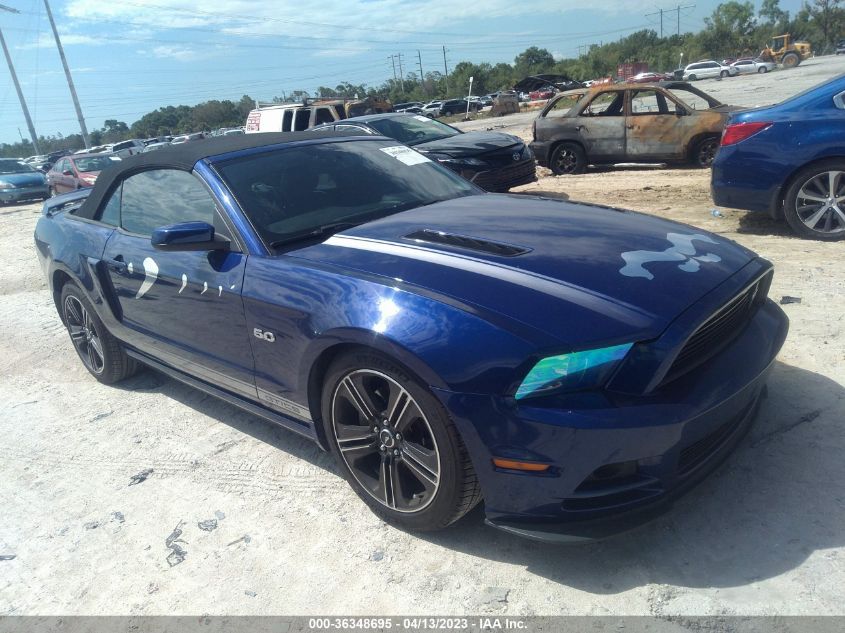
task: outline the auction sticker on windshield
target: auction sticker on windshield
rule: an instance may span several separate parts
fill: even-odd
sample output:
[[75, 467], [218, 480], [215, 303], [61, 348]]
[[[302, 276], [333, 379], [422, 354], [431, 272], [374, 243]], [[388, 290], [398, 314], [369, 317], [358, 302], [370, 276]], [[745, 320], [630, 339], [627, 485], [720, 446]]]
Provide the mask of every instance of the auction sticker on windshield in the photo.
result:
[[414, 118], [417, 120], [428, 123], [430, 120], [429, 118], [421, 115], [416, 115], [412, 118]]
[[381, 151], [393, 157], [407, 165], [413, 165], [432, 161], [421, 154], [405, 146], [393, 146], [388, 147], [380, 148]]

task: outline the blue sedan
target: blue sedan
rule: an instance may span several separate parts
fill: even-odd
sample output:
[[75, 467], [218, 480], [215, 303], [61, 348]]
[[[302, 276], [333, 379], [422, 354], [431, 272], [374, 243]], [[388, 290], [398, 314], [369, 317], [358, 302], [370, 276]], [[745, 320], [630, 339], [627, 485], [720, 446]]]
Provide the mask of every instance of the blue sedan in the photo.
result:
[[38, 199], [46, 199], [51, 195], [44, 174], [23, 163], [13, 159], [0, 159], [0, 203], [7, 203]]
[[732, 114], [723, 135], [721, 145], [712, 166], [711, 190], [715, 203], [727, 207], [764, 212], [776, 219], [785, 219], [796, 233], [803, 237], [831, 241], [845, 239], [845, 74], [793, 97], [777, 105]]
[[717, 466], [748, 429], [764, 394], [767, 375], [788, 331], [785, 315], [767, 296], [773, 273], [771, 264], [729, 240], [681, 224], [617, 209], [538, 198], [487, 193], [423, 155], [386, 137], [304, 133], [222, 137], [134, 156], [102, 172], [93, 190], [59, 196], [46, 203], [34, 239], [59, 315], [84, 366], [99, 382], [116, 384], [144, 364], [315, 441], [336, 457], [339, 469], [362, 500], [382, 518], [406, 529], [432, 530], [450, 525], [482, 501], [489, 524], [532, 538], [558, 540], [595, 539], [646, 521]]

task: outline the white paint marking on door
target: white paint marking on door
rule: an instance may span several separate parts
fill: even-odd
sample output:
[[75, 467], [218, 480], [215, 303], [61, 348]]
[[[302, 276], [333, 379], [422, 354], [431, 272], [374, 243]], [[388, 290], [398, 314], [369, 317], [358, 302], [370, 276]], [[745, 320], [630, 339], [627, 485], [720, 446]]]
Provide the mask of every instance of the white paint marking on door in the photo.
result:
[[204, 293], [208, 290], [208, 286], [207, 282], [203, 282], [203, 289], [201, 293], [202, 294], [206, 294]]
[[183, 290], [184, 290], [187, 284], [187, 278], [186, 274], [183, 273], [181, 276], [181, 286], [178, 292], [180, 294], [181, 294]]
[[145, 278], [136, 295], [136, 299], [139, 299], [145, 295], [152, 287], [157, 279], [159, 269], [157, 263], [152, 258], [148, 257], [144, 259], [143, 264], [145, 274]]

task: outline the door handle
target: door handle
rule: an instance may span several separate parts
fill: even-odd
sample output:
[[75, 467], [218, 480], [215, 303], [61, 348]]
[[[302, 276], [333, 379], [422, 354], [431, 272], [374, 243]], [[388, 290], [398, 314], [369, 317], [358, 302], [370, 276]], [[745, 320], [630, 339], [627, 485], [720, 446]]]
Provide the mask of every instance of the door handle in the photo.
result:
[[629, 129], [634, 129], [635, 126], [633, 125], [627, 125], [626, 128]]
[[124, 260], [123, 255], [118, 255], [113, 259], [109, 259], [105, 261], [108, 268], [118, 274], [123, 275], [127, 273], [128, 267]]

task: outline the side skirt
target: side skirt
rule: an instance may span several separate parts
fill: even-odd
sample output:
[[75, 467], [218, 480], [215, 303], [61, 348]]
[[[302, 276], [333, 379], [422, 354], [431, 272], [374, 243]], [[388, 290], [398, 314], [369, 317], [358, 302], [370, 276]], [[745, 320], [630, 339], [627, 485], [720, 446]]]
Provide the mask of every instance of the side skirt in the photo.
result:
[[320, 441], [315, 431], [313, 424], [271, 411], [262, 406], [216, 387], [173, 368], [133, 349], [126, 349], [127, 355], [148, 366], [181, 382], [222, 400], [226, 402], [314, 441], [322, 450], [326, 450]]

